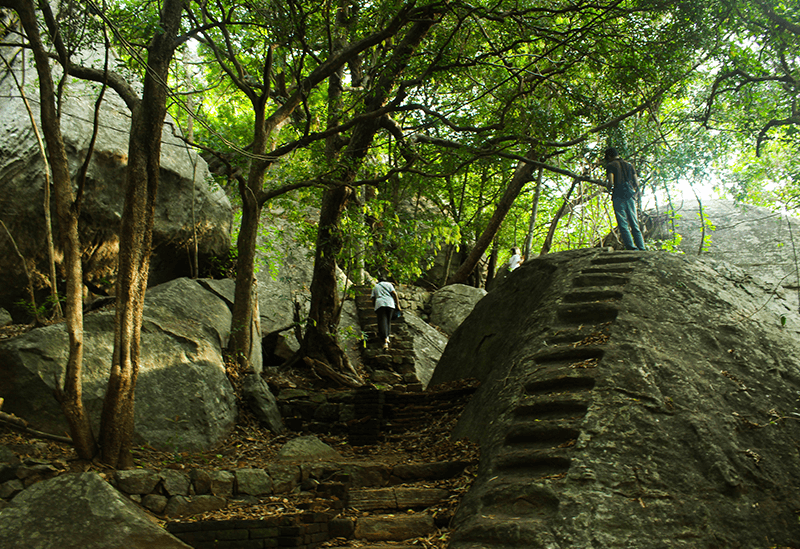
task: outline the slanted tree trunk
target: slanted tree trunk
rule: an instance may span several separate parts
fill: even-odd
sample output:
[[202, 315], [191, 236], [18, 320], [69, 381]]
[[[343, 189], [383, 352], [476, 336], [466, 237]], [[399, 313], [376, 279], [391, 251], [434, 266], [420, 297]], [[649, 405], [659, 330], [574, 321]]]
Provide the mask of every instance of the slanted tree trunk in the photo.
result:
[[532, 252], [532, 248], [533, 238], [537, 216], [538, 206], [540, 198], [543, 173], [543, 169], [541, 166], [538, 171], [536, 184], [528, 227], [522, 253], [525, 260], [529, 259]]
[[[479, 262], [482, 256], [488, 248], [500, 227], [505, 217], [527, 181], [529, 181], [534, 168], [534, 164], [527, 162], [520, 162], [515, 171], [507, 187], [486, 227], [466, 259], [449, 281], [450, 284], [464, 284]], [[536, 156], [536, 151], [532, 148], [526, 153], [526, 158], [533, 160]]]
[[160, 27], [148, 46], [147, 68], [141, 101], [133, 108], [126, 177], [126, 191], [120, 233], [120, 243], [116, 301], [115, 337], [111, 371], [101, 417], [101, 458], [104, 463], [120, 468], [132, 466], [130, 451], [132, 443], [134, 415], [134, 395], [140, 363], [140, 344], [142, 317], [149, 270], [156, 197], [159, 179], [162, 132], [166, 110], [168, 70], [174, 51], [183, 5], [183, 0], [163, 0]]
[[82, 277], [81, 250], [78, 227], [78, 213], [74, 206], [71, 178], [55, 103], [55, 90], [51, 74], [49, 58], [40, 37], [34, 4], [29, 0], [3, 0], [0, 5], [16, 10], [33, 50], [40, 88], [42, 126], [53, 177], [54, 192], [64, 258], [63, 263], [67, 281], [66, 296], [66, 321], [69, 340], [69, 354], [65, 372], [64, 387], [55, 391], [68, 423], [72, 439], [78, 456], [83, 459], [92, 459], [96, 452], [96, 445], [88, 417], [82, 401], [83, 318], [82, 313]]
[[570, 200], [571, 195], [579, 179], [574, 178], [571, 186], [561, 206], [551, 222], [545, 241], [539, 255], [543, 255], [547, 254], [552, 246], [554, 235], [558, 223], [565, 213], [570, 205], [571, 205]]

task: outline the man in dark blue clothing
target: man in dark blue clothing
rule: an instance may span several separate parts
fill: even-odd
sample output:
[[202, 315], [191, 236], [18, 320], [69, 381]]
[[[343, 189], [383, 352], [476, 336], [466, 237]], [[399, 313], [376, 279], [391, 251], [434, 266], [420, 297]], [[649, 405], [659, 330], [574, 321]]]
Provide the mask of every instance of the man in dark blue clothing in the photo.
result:
[[617, 150], [613, 147], [609, 147], [605, 152], [605, 157], [608, 181], [612, 192], [612, 199], [614, 211], [623, 245], [629, 250], [645, 250], [643, 237], [639, 227], [636, 208], [636, 195], [638, 191], [638, 180], [633, 166], [619, 157]]

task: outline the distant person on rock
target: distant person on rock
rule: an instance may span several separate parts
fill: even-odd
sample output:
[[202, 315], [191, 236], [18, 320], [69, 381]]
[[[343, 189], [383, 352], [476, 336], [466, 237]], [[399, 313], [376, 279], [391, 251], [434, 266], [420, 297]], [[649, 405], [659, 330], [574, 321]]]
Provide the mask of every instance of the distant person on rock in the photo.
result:
[[518, 247], [511, 247], [511, 257], [508, 263], [508, 268], [509, 272], [513, 272], [524, 260]]
[[636, 204], [636, 196], [639, 191], [637, 175], [632, 165], [619, 157], [617, 150], [613, 147], [609, 147], [605, 152], [605, 158], [609, 188], [611, 189], [613, 206], [622, 242], [627, 250], [646, 250], [638, 222]]
[[380, 340], [383, 341], [383, 348], [388, 350], [389, 344], [389, 339], [391, 332], [391, 320], [395, 309], [400, 310], [399, 301], [397, 294], [393, 285], [382, 276], [378, 276], [378, 282], [372, 289], [371, 296], [377, 316], [378, 324], [378, 335]]

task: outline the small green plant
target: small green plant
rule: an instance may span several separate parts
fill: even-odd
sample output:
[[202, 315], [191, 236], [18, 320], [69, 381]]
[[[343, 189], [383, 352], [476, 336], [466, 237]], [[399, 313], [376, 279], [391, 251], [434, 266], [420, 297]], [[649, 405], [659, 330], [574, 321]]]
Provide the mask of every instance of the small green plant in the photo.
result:
[[673, 236], [673, 238], [668, 240], [662, 241], [661, 245], [661, 249], [672, 253], [683, 253], [679, 248], [683, 238], [681, 234], [676, 232]]
[[716, 232], [716, 227], [707, 215], [701, 215], [698, 211], [698, 215], [703, 225], [702, 235], [703, 241], [701, 247], [702, 252], [706, 252], [709, 250], [712, 243], [711, 233]]
[[[53, 295], [48, 295], [44, 302], [40, 305], [37, 306], [33, 303], [25, 300], [19, 300], [14, 304], [22, 308], [32, 317], [37, 319], [46, 318], [53, 312], [56, 299]], [[62, 304], [64, 304], [66, 300], [66, 296], [59, 295], [57, 301]]]

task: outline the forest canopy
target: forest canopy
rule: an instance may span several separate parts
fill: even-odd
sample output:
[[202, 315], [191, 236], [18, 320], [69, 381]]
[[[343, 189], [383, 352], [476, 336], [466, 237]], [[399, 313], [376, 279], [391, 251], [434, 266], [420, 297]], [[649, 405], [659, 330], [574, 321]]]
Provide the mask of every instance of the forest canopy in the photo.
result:
[[[525, 244], [527, 253], [594, 245], [613, 225], [608, 196], [596, 183], [602, 180], [601, 152], [613, 144], [636, 166], [647, 187], [645, 206], [663, 208], [690, 185], [740, 200], [791, 208], [797, 203], [797, 6], [770, 1], [492, 2], [283, 2], [239, 1], [183, 2], [181, 38], [170, 67], [168, 110], [188, 141], [197, 146], [234, 199], [242, 200], [236, 189], [252, 164], [260, 164], [261, 192], [320, 207], [321, 189], [335, 179], [342, 149], [360, 121], [371, 116], [379, 125], [349, 185], [358, 189], [360, 207], [342, 212], [352, 238], [342, 250], [342, 263], [371, 247], [375, 264], [386, 265], [398, 278], [414, 281], [431, 249], [451, 242], [468, 251], [483, 234], [504, 194], [511, 201], [491, 240], [498, 251]], [[133, 82], [144, 79], [143, 47], [159, 28], [159, 1], [60, 2], [61, 37], [70, 49], [102, 48], [104, 32], [115, 54], [115, 70]], [[384, 76], [398, 69], [392, 57], [400, 47], [409, 48], [407, 61], [371, 110], [362, 108]], [[423, 15], [432, 21], [417, 45], [403, 44], [404, 28]], [[563, 215], [549, 244], [544, 242], [558, 210]], [[514, 183], [515, 169], [522, 163], [531, 170]], [[363, 217], [381, 222], [365, 227]]]

